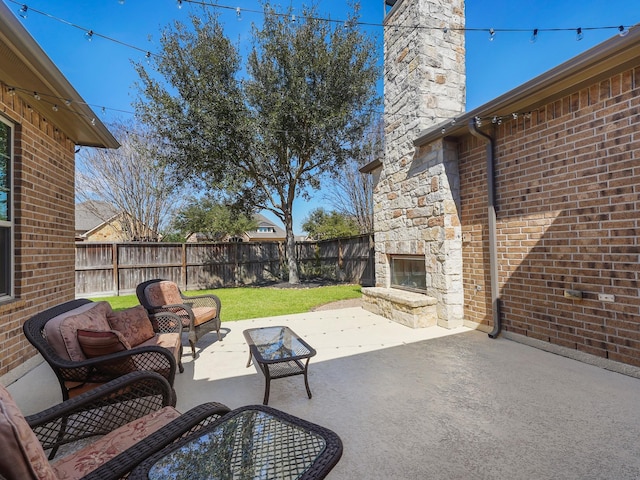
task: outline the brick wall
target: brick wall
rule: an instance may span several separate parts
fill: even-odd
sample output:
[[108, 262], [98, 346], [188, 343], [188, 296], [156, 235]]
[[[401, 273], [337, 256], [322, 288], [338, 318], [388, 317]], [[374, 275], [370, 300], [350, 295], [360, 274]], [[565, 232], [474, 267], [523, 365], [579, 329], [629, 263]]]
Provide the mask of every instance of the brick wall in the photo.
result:
[[74, 147], [74, 142], [67, 137], [17, 96], [9, 96], [5, 87], [0, 89], [0, 115], [14, 123], [14, 173], [15, 301], [0, 303], [0, 376], [21, 365], [37, 353], [23, 336], [22, 325], [26, 319], [44, 309], [74, 298]]
[[[640, 90], [640, 67], [604, 80], [495, 127], [499, 279], [504, 330], [620, 362], [640, 366]], [[491, 319], [487, 230], [485, 146], [469, 135], [459, 145], [465, 298], [465, 320], [488, 327]], [[583, 300], [571, 300], [562, 296], [566, 288], [583, 291]], [[599, 294], [614, 294], [615, 302], [600, 301]]]

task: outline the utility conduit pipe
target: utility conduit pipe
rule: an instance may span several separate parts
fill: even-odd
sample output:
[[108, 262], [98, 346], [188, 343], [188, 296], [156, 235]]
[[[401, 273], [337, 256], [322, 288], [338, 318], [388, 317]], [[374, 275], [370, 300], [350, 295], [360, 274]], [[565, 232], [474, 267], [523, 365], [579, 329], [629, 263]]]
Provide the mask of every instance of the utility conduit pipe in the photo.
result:
[[497, 221], [496, 212], [495, 172], [494, 161], [494, 140], [490, 135], [478, 130], [475, 119], [471, 119], [468, 124], [469, 132], [482, 141], [486, 143], [488, 202], [488, 220], [490, 264], [490, 284], [492, 308], [493, 326], [493, 330], [487, 335], [491, 338], [497, 338], [501, 330], [500, 302], [498, 280], [497, 247], [497, 240], [496, 225]]

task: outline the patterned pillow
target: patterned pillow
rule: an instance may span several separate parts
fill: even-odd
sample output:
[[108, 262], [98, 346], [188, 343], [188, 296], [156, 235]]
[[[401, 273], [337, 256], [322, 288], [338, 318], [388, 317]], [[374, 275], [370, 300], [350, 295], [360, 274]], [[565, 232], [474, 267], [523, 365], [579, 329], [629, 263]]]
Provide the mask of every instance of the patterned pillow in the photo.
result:
[[[93, 358], [128, 350], [131, 348], [124, 336], [119, 332], [114, 330], [102, 331], [78, 329], [77, 334], [80, 347], [87, 358]], [[108, 375], [122, 375], [136, 370], [135, 364], [131, 358], [124, 358], [126, 359], [113, 360], [106, 364], [97, 366], [96, 369], [101, 372]]]
[[148, 317], [146, 310], [143, 306], [140, 305], [120, 311], [113, 312], [106, 317], [111, 329], [121, 332], [131, 347], [137, 346], [155, 336], [152, 324]]
[[0, 384], [0, 443], [2, 447], [2, 453], [0, 457], [0, 476], [9, 480], [27, 480], [31, 479], [50, 480], [55, 480], [57, 477], [50, 466], [44, 451], [40, 443], [7, 390]]
[[154, 307], [160, 307], [165, 305], [180, 304], [184, 302], [180, 294], [180, 291], [175, 283], [168, 281], [161, 281], [147, 285], [144, 292], [148, 302]]
[[80, 313], [66, 316], [60, 323], [59, 327], [59, 331], [63, 341], [69, 357], [73, 361], [82, 361], [86, 359], [80, 348], [77, 338], [77, 329], [109, 330], [107, 316], [112, 310], [109, 303], [104, 301], [93, 303], [93, 307]]

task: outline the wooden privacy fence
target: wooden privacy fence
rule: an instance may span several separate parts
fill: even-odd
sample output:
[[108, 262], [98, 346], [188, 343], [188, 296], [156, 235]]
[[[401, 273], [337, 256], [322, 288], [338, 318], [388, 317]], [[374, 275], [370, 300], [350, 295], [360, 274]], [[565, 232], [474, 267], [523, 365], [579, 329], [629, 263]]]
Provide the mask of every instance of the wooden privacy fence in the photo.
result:
[[[287, 271], [284, 253], [284, 244], [280, 242], [246, 243], [195, 243], [191, 244], [163, 243], [88, 243], [76, 243], [76, 259], [75, 274], [76, 296], [100, 296], [128, 294], [134, 293], [137, 285], [145, 280], [160, 278], [174, 281], [184, 290], [192, 290], [262, 284], [286, 279]], [[296, 244], [296, 253], [301, 279], [328, 279], [348, 283], [374, 285], [374, 269], [373, 236], [365, 235], [356, 237], [314, 242], [300, 242]]]

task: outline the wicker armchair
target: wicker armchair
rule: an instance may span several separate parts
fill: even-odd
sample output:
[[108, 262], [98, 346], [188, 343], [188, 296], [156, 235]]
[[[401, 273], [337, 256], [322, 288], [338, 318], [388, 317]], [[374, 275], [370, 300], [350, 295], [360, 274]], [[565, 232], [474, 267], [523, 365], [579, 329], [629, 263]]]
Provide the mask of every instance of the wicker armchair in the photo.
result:
[[218, 340], [222, 340], [220, 331], [221, 323], [220, 317], [221, 305], [220, 299], [214, 295], [185, 296], [174, 282], [158, 279], [154, 279], [139, 284], [136, 289], [136, 294], [141, 305], [145, 307], [150, 314], [158, 314], [164, 312], [171, 312], [181, 317], [183, 328], [188, 329], [188, 338], [191, 348], [193, 358], [196, 358], [195, 343], [205, 334], [214, 330], [217, 332]]
[[[63, 315], [91, 307], [96, 304], [86, 299], [78, 299], [61, 304], [44, 311], [28, 319], [23, 326], [24, 333], [28, 340], [42, 355], [54, 372], [60, 383], [63, 401], [133, 371], [151, 371], [159, 373], [173, 386], [177, 366], [183, 371], [179, 351], [177, 355], [167, 348], [158, 345], [142, 346], [83, 360], [71, 360], [63, 356], [52, 344], [47, 337], [47, 323], [59, 319]], [[163, 313], [152, 318], [152, 325], [164, 332], [171, 331], [178, 336], [176, 341], [181, 351], [180, 338], [182, 330], [180, 319], [171, 313]]]
[[[213, 403], [201, 405], [183, 414], [175, 410], [172, 390], [166, 379], [153, 372], [132, 372], [37, 414], [24, 417], [6, 389], [0, 385], [0, 447], [3, 453], [0, 459], [0, 478], [13, 479], [116, 479], [125, 477], [133, 468], [151, 455], [184, 436], [216, 420], [229, 411], [224, 405]], [[63, 455], [65, 445], [83, 440], [80, 448]], [[53, 461], [49, 462], [45, 450], [50, 450]], [[59, 452], [59, 457], [53, 458]]]

